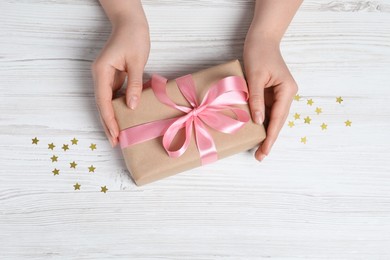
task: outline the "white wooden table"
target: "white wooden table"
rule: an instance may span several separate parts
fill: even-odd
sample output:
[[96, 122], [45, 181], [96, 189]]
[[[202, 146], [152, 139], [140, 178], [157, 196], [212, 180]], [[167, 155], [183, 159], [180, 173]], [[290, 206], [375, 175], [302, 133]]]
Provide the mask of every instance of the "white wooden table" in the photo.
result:
[[[119, 148], [112, 150], [106, 140], [98, 119], [89, 67], [110, 34], [110, 25], [96, 0], [53, 0], [1, 0], [0, 8], [0, 259], [257, 259], [271, 257], [277, 259], [390, 259], [390, 1], [306, 1], [298, 12], [283, 41], [282, 52], [300, 87], [301, 101], [294, 101], [288, 121], [294, 121], [294, 127], [285, 126], [270, 156], [262, 163], [255, 162], [250, 151], [143, 187], [135, 186], [125, 168]], [[251, 19], [254, 2], [249, 0], [226, 1], [203, 1], [144, 0], [144, 6], [150, 23], [152, 48], [145, 78], [153, 72], [173, 77], [241, 57], [243, 41]], [[303, 122], [308, 115], [312, 120], [309, 125]], [[80, 141], [73, 146], [70, 140], [75, 137]], [[70, 149], [65, 152], [60, 148], [67, 143]], [[57, 163], [50, 160], [53, 155], [59, 156]], [[34, 137], [39, 139], [38, 145], [31, 144]], [[72, 161], [77, 163], [76, 169], [69, 168]], [[47, 148], [52, 141], [55, 146], [53, 151]], [[327, 124], [327, 130], [320, 129], [322, 122]], [[315, 111], [316, 107], [323, 109], [319, 116]], [[307, 105], [308, 98], [315, 102], [312, 106]], [[295, 120], [294, 113], [299, 113], [302, 118]], [[350, 128], [344, 124], [348, 119], [352, 122]], [[109, 189], [106, 193], [101, 192], [102, 185]], [[96, 144], [96, 150], [89, 149], [91, 143]], [[340, 104], [335, 101], [340, 96], [344, 101]], [[96, 168], [95, 172], [88, 172], [91, 165]], [[80, 191], [73, 188], [76, 183], [80, 184]], [[59, 170], [58, 176], [52, 173], [55, 168]], [[306, 136], [306, 145], [300, 141]]]

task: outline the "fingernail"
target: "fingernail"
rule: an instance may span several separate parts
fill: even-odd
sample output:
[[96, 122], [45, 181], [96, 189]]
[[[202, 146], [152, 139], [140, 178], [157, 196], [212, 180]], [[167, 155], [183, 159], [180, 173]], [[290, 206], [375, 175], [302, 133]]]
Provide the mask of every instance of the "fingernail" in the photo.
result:
[[261, 154], [259, 160], [261, 163], [263, 161], [266, 156], [265, 154]]
[[262, 113], [260, 111], [256, 111], [255, 114], [255, 122], [260, 125], [262, 125], [264, 120]]
[[131, 109], [135, 109], [137, 105], [138, 98], [135, 96], [131, 96], [129, 100], [129, 104], [128, 105]]

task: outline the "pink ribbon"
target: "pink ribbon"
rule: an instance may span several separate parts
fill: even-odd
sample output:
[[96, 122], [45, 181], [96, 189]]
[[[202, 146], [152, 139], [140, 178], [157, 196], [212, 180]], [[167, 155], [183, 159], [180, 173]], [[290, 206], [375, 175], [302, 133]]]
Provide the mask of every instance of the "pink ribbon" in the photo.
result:
[[[250, 120], [250, 116], [248, 112], [233, 105], [246, 104], [248, 99], [248, 92], [246, 82], [242, 77], [236, 76], [225, 77], [212, 86], [208, 90], [200, 104], [196, 97], [196, 88], [191, 74], [175, 79], [182, 94], [192, 107], [188, 107], [175, 104], [168, 96], [166, 92], [166, 87], [167, 79], [157, 75], [153, 75], [151, 81], [151, 86], [157, 99], [164, 104], [175, 109], [182, 111], [183, 115], [173, 118], [159, 120], [135, 126], [122, 130], [119, 135], [119, 141], [122, 149], [129, 146], [163, 136], [162, 143], [164, 148], [170, 157], [176, 158], [182, 155], [187, 149], [190, 143], [193, 130], [202, 165], [216, 161], [218, 157], [214, 141], [206, 126], [224, 133], [232, 134], [239, 130], [244, 124]], [[185, 139], [180, 148], [176, 150], [171, 150], [170, 147], [177, 133], [185, 127]], [[230, 110], [235, 114], [236, 119], [221, 113], [224, 110]]]

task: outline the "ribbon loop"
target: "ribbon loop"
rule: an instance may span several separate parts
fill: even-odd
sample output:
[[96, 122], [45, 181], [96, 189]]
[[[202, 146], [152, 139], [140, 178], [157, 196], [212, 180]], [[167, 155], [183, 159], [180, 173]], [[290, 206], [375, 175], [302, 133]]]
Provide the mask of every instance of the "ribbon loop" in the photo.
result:
[[[175, 104], [168, 96], [166, 92], [166, 87], [167, 79], [157, 75], [153, 75], [150, 82], [154, 93], [159, 101], [168, 106], [184, 112], [184, 115], [173, 118], [154, 121], [125, 129], [120, 132], [119, 139], [122, 149], [126, 147], [162, 136], [163, 136], [163, 146], [170, 157], [176, 158], [182, 155], [188, 149], [192, 135], [192, 131], [194, 131], [195, 140], [199, 152], [202, 165], [216, 161], [218, 157], [216, 146], [207, 126], [217, 131], [229, 134], [233, 134], [241, 128], [250, 120], [250, 116], [248, 112], [233, 105], [246, 104], [248, 97], [248, 92], [245, 80], [242, 77], [236, 76], [225, 77], [210, 87], [201, 102], [199, 103], [196, 96], [196, 87], [191, 74], [176, 79], [176, 82], [182, 94], [192, 107], [188, 107]], [[171, 150], [171, 145], [178, 132], [185, 127], [185, 137], [183, 142], [177, 150]], [[229, 110], [234, 114], [236, 118], [220, 113], [225, 110]]]

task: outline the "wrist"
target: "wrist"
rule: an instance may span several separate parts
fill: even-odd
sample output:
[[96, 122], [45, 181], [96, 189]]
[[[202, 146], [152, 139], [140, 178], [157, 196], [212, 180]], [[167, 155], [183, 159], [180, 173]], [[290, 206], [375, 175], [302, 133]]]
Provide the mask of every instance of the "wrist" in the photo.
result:
[[127, 0], [99, 0], [106, 13], [114, 29], [124, 27], [135, 26], [139, 26], [148, 28], [147, 20], [140, 0], [131, 1]]
[[247, 46], [262, 46], [262, 48], [266, 48], [272, 50], [279, 50], [280, 48], [281, 37], [279, 37], [271, 32], [258, 30], [254, 30], [251, 28], [248, 32], [245, 42], [246, 47]]

